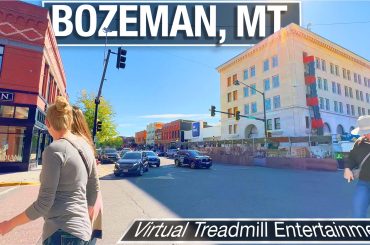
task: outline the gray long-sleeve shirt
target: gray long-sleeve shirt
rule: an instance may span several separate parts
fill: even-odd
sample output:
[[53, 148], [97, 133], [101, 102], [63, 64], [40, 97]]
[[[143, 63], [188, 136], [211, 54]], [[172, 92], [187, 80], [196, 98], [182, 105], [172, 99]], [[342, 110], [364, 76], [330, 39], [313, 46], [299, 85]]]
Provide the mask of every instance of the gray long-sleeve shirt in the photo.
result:
[[42, 241], [46, 239], [59, 229], [69, 233], [81, 239], [86, 241], [90, 240], [92, 230], [88, 212], [88, 205], [93, 206], [96, 200], [97, 194], [99, 190], [99, 182], [96, 167], [94, 154], [89, 144], [83, 138], [71, 135], [70, 139], [83, 150], [89, 166], [89, 176], [84, 163], [78, 151], [67, 141], [63, 139], [57, 140], [51, 143], [43, 152], [42, 169], [40, 176], [40, 180], [41, 184], [37, 200], [26, 210], [26, 215], [32, 220], [43, 217], [45, 221], [43, 229]]

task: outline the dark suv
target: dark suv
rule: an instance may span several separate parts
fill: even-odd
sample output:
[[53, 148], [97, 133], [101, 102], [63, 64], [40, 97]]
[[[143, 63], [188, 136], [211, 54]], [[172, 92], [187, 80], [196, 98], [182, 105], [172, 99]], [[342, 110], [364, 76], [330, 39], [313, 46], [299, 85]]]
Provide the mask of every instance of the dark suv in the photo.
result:
[[128, 152], [124, 154], [122, 158], [118, 160], [115, 164], [114, 171], [114, 175], [118, 177], [119, 176], [129, 174], [135, 174], [139, 176], [142, 176], [144, 172], [147, 172], [149, 168], [148, 163], [146, 157], [144, 157], [142, 152], [136, 151], [132, 151], [134, 152]]
[[178, 151], [175, 157], [175, 166], [179, 167], [185, 165], [189, 166], [194, 169], [195, 168], [210, 168], [212, 165], [212, 161], [211, 157], [204, 155], [198, 151], [194, 150], [182, 150]]
[[101, 162], [104, 163], [114, 163], [118, 161], [120, 157], [116, 149], [105, 149], [102, 153]]

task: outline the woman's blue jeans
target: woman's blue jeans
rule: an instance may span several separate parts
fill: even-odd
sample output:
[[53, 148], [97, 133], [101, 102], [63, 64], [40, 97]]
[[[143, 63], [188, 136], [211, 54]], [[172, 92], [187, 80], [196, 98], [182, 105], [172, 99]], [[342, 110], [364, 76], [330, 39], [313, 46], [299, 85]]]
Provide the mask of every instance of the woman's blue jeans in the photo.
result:
[[366, 181], [358, 180], [355, 191], [353, 202], [353, 218], [365, 218], [367, 217], [367, 213], [368, 207], [370, 203], [370, 182]]
[[89, 245], [89, 241], [85, 241], [64, 231], [62, 230], [58, 230], [49, 237], [44, 241], [43, 240], [43, 245]]

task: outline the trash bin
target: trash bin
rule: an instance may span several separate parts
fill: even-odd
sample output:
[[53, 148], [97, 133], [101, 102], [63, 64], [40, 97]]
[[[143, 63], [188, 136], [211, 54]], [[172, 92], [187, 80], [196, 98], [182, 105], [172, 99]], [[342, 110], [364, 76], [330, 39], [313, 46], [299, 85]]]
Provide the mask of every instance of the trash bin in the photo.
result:
[[336, 152], [335, 154], [335, 158], [337, 161], [338, 165], [338, 169], [344, 169], [344, 153], [342, 152]]

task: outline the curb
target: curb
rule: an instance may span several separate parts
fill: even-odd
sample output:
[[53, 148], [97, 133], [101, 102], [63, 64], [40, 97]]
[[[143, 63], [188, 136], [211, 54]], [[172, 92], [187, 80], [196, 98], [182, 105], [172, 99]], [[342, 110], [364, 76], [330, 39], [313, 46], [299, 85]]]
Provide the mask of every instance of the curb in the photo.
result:
[[40, 182], [0, 182], [0, 187], [18, 186], [27, 186], [27, 185], [31, 186], [35, 186], [40, 185]]

